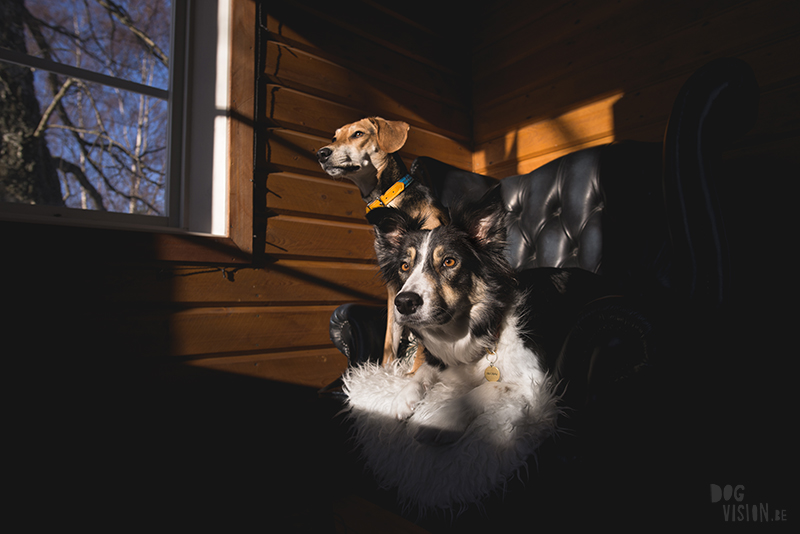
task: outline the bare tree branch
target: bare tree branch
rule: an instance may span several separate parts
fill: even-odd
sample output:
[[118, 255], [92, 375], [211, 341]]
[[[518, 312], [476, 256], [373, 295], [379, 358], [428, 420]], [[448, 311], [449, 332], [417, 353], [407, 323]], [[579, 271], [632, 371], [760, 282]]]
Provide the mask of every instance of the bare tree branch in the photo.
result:
[[107, 10], [133, 33], [150, 52], [155, 57], [166, 67], [169, 62], [168, 57], [154, 41], [145, 33], [138, 28], [125, 9], [121, 6], [110, 0], [97, 0], [99, 4]]
[[[119, 190], [109, 179], [103, 172], [100, 175], [109, 190], [118, 195], [128, 200], [135, 200], [140, 202], [154, 213], [160, 213], [159, 209], [146, 199], [138, 195], [133, 195], [127, 194]], [[98, 164], [89, 158], [86, 159], [93, 167], [98, 168]]]
[[[120, 158], [118, 152], [131, 159], [136, 157], [127, 149], [118, 143], [104, 131], [57, 124], [49, 125], [49, 128], [67, 130], [78, 135], [77, 139], [82, 145], [88, 149], [93, 148], [99, 148], [120, 165], [120, 168], [127, 168], [127, 162]], [[154, 174], [165, 176], [164, 172], [142, 164], [142, 169]], [[149, 183], [156, 186], [163, 187], [164, 183], [153, 180], [145, 175], [141, 177]], [[158, 147], [142, 153], [140, 157], [146, 155], [165, 150], [167, 147]], [[80, 134], [89, 134], [95, 137], [92, 141], [80, 138]], [[105, 139], [106, 143], [98, 142], [101, 139]]]
[[107, 211], [104, 205], [102, 196], [99, 192], [89, 180], [85, 174], [81, 167], [70, 161], [57, 156], [53, 156], [53, 159], [57, 166], [62, 172], [72, 174], [83, 188], [87, 191], [93, 200], [99, 211]]
[[58, 91], [43, 114], [40, 122], [33, 134], [34, 137], [38, 137], [42, 135], [47, 127], [47, 123], [50, 117], [68, 90], [75, 80], [72, 78], [68, 78]]

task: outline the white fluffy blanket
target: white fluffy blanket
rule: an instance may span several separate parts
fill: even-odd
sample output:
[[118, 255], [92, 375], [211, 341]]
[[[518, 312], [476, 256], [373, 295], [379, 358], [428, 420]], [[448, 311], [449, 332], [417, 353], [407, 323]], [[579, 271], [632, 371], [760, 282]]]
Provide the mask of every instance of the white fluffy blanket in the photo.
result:
[[368, 468], [373, 472], [379, 484], [386, 489], [396, 488], [402, 504], [423, 513], [439, 510], [459, 511], [504, 488], [506, 482], [526, 465], [526, 461], [543, 441], [554, 432], [559, 410], [551, 382], [531, 384], [532, 394], [526, 398], [517, 395], [503, 398], [502, 402], [487, 406], [469, 425], [459, 440], [446, 445], [420, 443], [413, 438], [421, 421], [428, 419], [430, 414], [466, 393], [463, 385], [437, 382], [426, 394], [409, 419], [400, 422], [391, 412], [392, 401], [409, 379], [405, 376], [411, 366], [411, 360], [401, 360], [386, 368], [376, 364], [367, 364], [347, 370], [344, 379], [355, 440], [362, 452]]

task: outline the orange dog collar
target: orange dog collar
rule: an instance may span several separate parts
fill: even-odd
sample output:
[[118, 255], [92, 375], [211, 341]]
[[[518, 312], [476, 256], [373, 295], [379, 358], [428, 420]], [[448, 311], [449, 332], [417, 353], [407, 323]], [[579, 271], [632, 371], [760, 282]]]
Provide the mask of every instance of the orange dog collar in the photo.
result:
[[413, 182], [413, 178], [408, 174], [396, 182], [382, 195], [377, 199], [368, 204], [366, 208], [366, 213], [369, 213], [373, 209], [380, 207], [385, 207], [396, 198]]

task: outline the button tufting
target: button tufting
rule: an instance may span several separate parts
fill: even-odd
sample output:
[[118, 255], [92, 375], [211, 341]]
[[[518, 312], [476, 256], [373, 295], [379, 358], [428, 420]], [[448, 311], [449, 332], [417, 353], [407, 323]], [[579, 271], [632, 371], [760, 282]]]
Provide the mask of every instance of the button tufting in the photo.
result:
[[593, 265], [599, 262], [600, 244], [599, 220], [595, 221], [590, 232], [584, 233], [588, 220], [593, 218], [596, 207], [602, 200], [596, 172], [602, 147], [593, 147], [566, 156], [543, 166], [528, 174], [506, 178], [501, 182], [505, 196], [511, 200], [509, 205], [515, 213], [510, 219], [509, 230], [509, 258], [513, 268], [530, 267], [552, 267], [562, 265], [576, 266], [578, 262]]

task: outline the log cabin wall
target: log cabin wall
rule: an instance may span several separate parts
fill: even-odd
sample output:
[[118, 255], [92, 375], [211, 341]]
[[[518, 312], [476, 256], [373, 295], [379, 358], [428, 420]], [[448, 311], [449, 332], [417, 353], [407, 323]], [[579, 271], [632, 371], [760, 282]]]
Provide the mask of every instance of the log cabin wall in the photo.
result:
[[384, 302], [384, 291], [375, 267], [371, 231], [363, 216], [363, 202], [352, 183], [330, 179], [322, 172], [313, 155], [341, 125], [373, 114], [411, 124], [408, 142], [401, 152], [407, 164], [422, 154], [498, 178], [529, 171], [567, 152], [617, 139], [660, 141], [673, 100], [682, 84], [699, 66], [718, 56], [740, 56], [753, 66], [762, 89], [761, 112], [757, 129], [733, 148], [734, 167], [768, 154], [785, 166], [796, 162], [798, 64], [798, 50], [797, 4], [786, 0], [653, 2], [644, 0], [531, 2], [515, 0], [485, 3], [472, 12], [428, 14], [420, 4], [362, 1], [323, 3], [309, 1], [257, 3], [256, 74], [255, 188], [252, 200], [253, 246], [259, 266], [177, 265], [118, 270], [124, 290], [117, 300], [137, 304], [145, 335], [142, 349], [167, 361], [318, 387], [338, 376], [346, 362], [328, 339], [328, 318], [338, 304], [354, 301]]
[[364, 219], [364, 204], [356, 187], [347, 180], [334, 180], [323, 173], [315, 157], [316, 150], [328, 143], [336, 128], [369, 115], [405, 121], [411, 125], [408, 141], [400, 153], [408, 164], [418, 155], [431, 155], [465, 169], [471, 166], [466, 57], [453, 61], [454, 46], [428, 28], [371, 2], [326, 3], [310, 2], [264, 2], [258, 5], [256, 138], [253, 212], [254, 254], [259, 267], [232, 269], [224, 278], [222, 270], [194, 267], [172, 271], [170, 281], [172, 304], [183, 308], [172, 315], [170, 356], [195, 366], [318, 387], [328, 384], [342, 372], [347, 361], [329, 341], [328, 326], [331, 313], [341, 303], [357, 301], [385, 304], [385, 292], [375, 264], [372, 229]]
[[698, 68], [715, 57], [729, 56], [742, 58], [753, 67], [763, 92], [758, 126], [738, 148], [747, 145], [750, 152], [776, 152], [774, 142], [778, 137], [786, 155], [797, 145], [797, 100], [800, 45], [797, 22], [800, 11], [797, 2], [782, 0], [735, 1], [668, 1], [622, 0], [614, 2], [578, 1], [523, 2], [515, 1], [485, 4], [475, 34], [472, 66], [475, 151], [472, 170], [499, 177], [528, 172], [557, 157], [578, 149], [621, 139], [661, 141], [672, 104], [682, 84]]
[[[175, 237], [157, 254], [148, 240], [138, 252], [128, 250], [112, 259], [93, 282], [105, 338], [126, 341], [114, 344], [118, 359], [161, 377], [185, 379], [223, 373], [317, 388], [332, 382], [346, 367], [346, 359], [330, 342], [328, 329], [331, 314], [338, 305], [348, 302], [385, 303], [386, 294], [375, 263], [372, 229], [364, 219], [364, 204], [355, 185], [325, 176], [315, 159], [315, 151], [328, 142], [337, 127], [370, 115], [410, 123], [409, 140], [401, 153], [408, 165], [418, 155], [431, 155], [465, 169], [471, 166], [467, 55], [452, 61], [452, 42], [403, 16], [368, 2], [350, 4], [352, 8], [308, 2], [259, 2], [234, 1], [234, 48], [244, 60], [234, 60], [231, 108], [231, 239], [243, 251], [198, 237], [199, 245], [186, 247]], [[105, 256], [100, 249], [91, 257]]]
[[661, 141], [670, 109], [680, 87], [696, 69], [714, 58], [725, 56], [742, 58], [754, 68], [762, 93], [759, 124], [739, 148], [754, 152], [777, 152], [776, 139], [784, 151], [798, 144], [797, 108], [800, 38], [798, 31], [799, 3], [785, 0], [725, 1], [571, 1], [558, 0], [534, 3], [519, 1], [495, 2], [482, 5], [474, 43], [472, 68], [475, 152], [473, 158], [473, 170], [499, 177], [528, 172], [559, 156], [581, 148], [622, 139]]
[[[536, 2], [509, 0], [480, 4], [455, 16], [452, 11], [433, 15], [419, 3], [374, 2], [366, 0], [331, 4], [312, 2], [272, 2], [263, 4], [262, 82], [262, 115], [265, 186], [265, 254], [279, 264], [323, 267], [337, 261], [348, 271], [360, 265], [365, 283], [373, 260], [370, 233], [362, 218], [362, 204], [352, 184], [332, 181], [320, 171], [313, 154], [338, 126], [371, 114], [406, 121], [413, 127], [402, 153], [407, 162], [423, 154], [497, 178], [530, 171], [568, 152], [621, 139], [661, 141], [671, 107], [680, 87], [696, 69], [716, 57], [738, 56], [753, 66], [763, 94], [758, 126], [727, 154], [731, 168], [746, 169], [765, 156], [776, 162], [775, 173], [797, 164], [797, 88], [800, 71], [798, 29], [798, 3], [785, 0], [726, 0], [655, 2], [644, 0], [597, 1], [555, 0]], [[732, 198], [733, 205], [750, 198]]]
[[[257, 56], [233, 69], [241, 100], [234, 99], [232, 113], [246, 118], [234, 123], [231, 156], [231, 203], [238, 220], [230, 235], [244, 256], [228, 243], [203, 238], [142, 236], [130, 241], [135, 232], [54, 230], [46, 225], [5, 224], [8, 256], [38, 267], [28, 269], [38, 288], [13, 287], [11, 301], [33, 306], [59, 298], [63, 337], [80, 346], [88, 339], [103, 339], [101, 353], [125, 367], [137, 362], [173, 363], [319, 387], [333, 380], [345, 366], [345, 359], [328, 340], [328, 320], [335, 306], [352, 301], [384, 302], [384, 291], [374, 263], [371, 233], [363, 218], [363, 204], [354, 185], [326, 177], [313, 156], [340, 125], [372, 114], [407, 121], [412, 127], [402, 154], [407, 162], [422, 154], [499, 178], [530, 170], [566, 152], [616, 139], [660, 140], [676, 91], [694, 70], [712, 58], [727, 55], [742, 57], [754, 67], [763, 93], [757, 127], [727, 154], [732, 169], [758, 177], [797, 176], [800, 130], [797, 2], [784, 0], [651, 2], [646, 0], [533, 2], [510, 0], [482, 4], [471, 10], [434, 17], [413, 3], [361, 1], [337, 3], [236, 1], [234, 39]], [[72, 301], [94, 311], [93, 322], [73, 319]], [[19, 276], [19, 265], [9, 261], [4, 266], [4, 278], [11, 286]], [[748, 221], [733, 222], [740, 235], [752, 236]], [[792, 210], [776, 210], [773, 217], [788, 217]], [[255, 144], [249, 117], [256, 117]], [[251, 186], [253, 160], [258, 169]]]
[[662, 141], [674, 100], [684, 82], [701, 66], [718, 57], [738, 57], [752, 66], [761, 91], [757, 123], [749, 133], [726, 148], [721, 165], [722, 181], [718, 185], [732, 259], [734, 291], [732, 301], [738, 306], [766, 311], [744, 327], [769, 331], [781, 322], [779, 297], [764, 292], [753, 275], [781, 260], [766, 259], [770, 251], [781, 250], [786, 241], [781, 229], [793, 227], [794, 208], [786, 195], [774, 194], [799, 176], [800, 154], [800, 3], [790, 0], [687, 0], [661, 1], [639, 0], [600, 1], [560, 0], [533, 2], [511, 0], [480, 5], [472, 51], [473, 170], [499, 178], [528, 172], [568, 152], [617, 140]]

